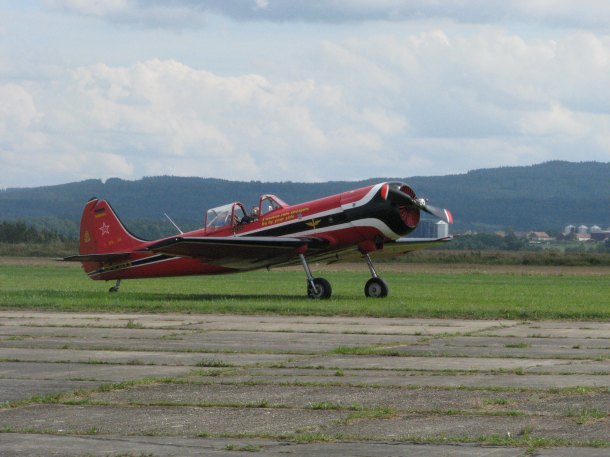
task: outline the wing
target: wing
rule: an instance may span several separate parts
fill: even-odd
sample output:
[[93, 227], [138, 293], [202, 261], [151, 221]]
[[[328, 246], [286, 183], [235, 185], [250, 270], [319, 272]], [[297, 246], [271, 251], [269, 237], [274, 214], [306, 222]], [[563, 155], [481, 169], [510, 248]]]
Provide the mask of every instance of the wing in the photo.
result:
[[446, 237], [433, 239], [427, 238], [401, 238], [395, 241], [385, 244], [382, 250], [373, 252], [374, 258], [394, 257], [406, 254], [413, 251], [438, 246], [450, 241], [454, 238], [450, 236]]
[[151, 245], [147, 249], [152, 252], [175, 256], [195, 258], [209, 264], [240, 270], [248, 270], [288, 263], [296, 259], [299, 253], [306, 248], [308, 253], [328, 247], [328, 242], [319, 238], [305, 237], [267, 237], [243, 236], [241, 237], [174, 237]]
[[[448, 237], [434, 239], [424, 238], [403, 238], [390, 242], [384, 244], [382, 249], [377, 250], [369, 253], [373, 260], [384, 260], [404, 255], [413, 251], [441, 245], [452, 240], [452, 236]], [[364, 255], [355, 247], [342, 251], [330, 253], [325, 253], [318, 256], [314, 256], [312, 260], [323, 261], [329, 263], [359, 261]]]

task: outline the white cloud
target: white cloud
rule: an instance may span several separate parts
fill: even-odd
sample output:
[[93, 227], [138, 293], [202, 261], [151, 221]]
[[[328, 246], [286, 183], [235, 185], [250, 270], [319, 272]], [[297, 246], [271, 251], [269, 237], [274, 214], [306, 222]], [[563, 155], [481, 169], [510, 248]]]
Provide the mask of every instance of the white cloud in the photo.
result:
[[0, 105], [0, 137], [6, 140], [13, 132], [29, 128], [32, 125], [39, 119], [40, 115], [37, 110], [32, 96], [24, 87], [15, 84], [0, 85], [0, 99], [2, 102]]
[[388, 112], [386, 109], [365, 109], [361, 117], [366, 120], [366, 122], [375, 128], [381, 135], [388, 135], [392, 134], [396, 135], [405, 133], [408, 128], [408, 121], [396, 113]]
[[542, 111], [534, 111], [526, 113], [519, 121], [519, 127], [522, 132], [526, 134], [541, 135], [561, 135], [582, 137], [590, 132], [589, 126], [580, 120], [578, 115], [556, 103], [553, 103], [548, 110]]
[[[310, 167], [312, 159], [323, 165], [328, 154], [334, 154], [337, 160], [349, 160], [352, 148], [358, 151], [379, 151], [384, 144], [383, 135], [400, 133], [406, 125], [399, 115], [374, 106], [360, 113], [342, 101], [340, 92], [331, 86], [319, 85], [309, 80], [274, 83], [259, 75], [225, 77], [192, 68], [178, 62], [153, 59], [127, 67], [112, 67], [102, 64], [79, 68], [70, 72], [65, 80], [39, 84], [28, 91], [21, 87], [9, 87], [15, 106], [22, 105], [23, 116], [11, 117], [16, 139], [4, 147], [1, 160], [6, 161], [19, 150], [38, 158], [38, 163], [57, 175], [74, 179], [117, 176], [127, 178], [156, 174], [196, 175], [244, 179], [282, 180], [298, 178], [307, 180], [330, 179], [335, 172], [322, 166]], [[37, 148], [25, 148], [26, 140], [38, 136], [44, 138]], [[13, 185], [7, 176], [0, 186]], [[33, 108], [36, 97], [41, 113]], [[35, 119], [45, 119], [33, 126]]]

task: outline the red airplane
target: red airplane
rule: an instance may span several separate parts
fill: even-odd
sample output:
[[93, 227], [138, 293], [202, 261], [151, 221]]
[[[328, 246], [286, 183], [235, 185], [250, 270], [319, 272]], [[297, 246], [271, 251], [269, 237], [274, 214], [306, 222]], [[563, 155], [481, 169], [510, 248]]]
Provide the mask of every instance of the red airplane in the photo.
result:
[[399, 255], [447, 241], [452, 237], [432, 239], [413, 239], [402, 238], [416, 228], [422, 210], [449, 223], [454, 222], [449, 210], [432, 207], [406, 184], [398, 182], [385, 182], [296, 205], [289, 205], [274, 195], [261, 195], [258, 206], [248, 215], [242, 203], [236, 202], [207, 210], [203, 228], [154, 241], [143, 240], [129, 233], [106, 200], [90, 199], [83, 210], [80, 228], [80, 255], [65, 257], [64, 261], [81, 261], [86, 273], [94, 280], [117, 280], [110, 292], [117, 292], [122, 279], [232, 273], [301, 263], [307, 277], [307, 293], [310, 298], [327, 299], [332, 295], [331, 284], [323, 278], [314, 278], [309, 266], [310, 261], [330, 263], [364, 257], [372, 276], [364, 287], [366, 297], [385, 297], [388, 293], [388, 286], [378, 275], [371, 259], [371, 253], [376, 257]]

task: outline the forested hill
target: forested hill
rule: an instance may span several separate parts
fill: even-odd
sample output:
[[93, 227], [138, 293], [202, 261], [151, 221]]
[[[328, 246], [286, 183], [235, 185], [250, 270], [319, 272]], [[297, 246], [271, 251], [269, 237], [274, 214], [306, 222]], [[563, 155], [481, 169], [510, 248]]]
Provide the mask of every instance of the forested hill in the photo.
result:
[[134, 224], [141, 225], [162, 223], [165, 211], [180, 225], [189, 228], [200, 226], [207, 208], [234, 201], [242, 201], [248, 208], [256, 203], [260, 194], [269, 193], [277, 195], [288, 203], [296, 203], [385, 180], [403, 180], [413, 187], [418, 195], [428, 198], [431, 204], [452, 209], [456, 222], [456, 229], [512, 227], [517, 230], [560, 228], [569, 223], [610, 225], [610, 163], [586, 162], [576, 163], [555, 161], [532, 166], [474, 170], [465, 174], [429, 177], [378, 178], [356, 182], [298, 183], [235, 182], [211, 178], [149, 177], [133, 182], [114, 178], [106, 181], [91, 180], [54, 186], [0, 190], [0, 220], [17, 220], [32, 221], [63, 232], [75, 233], [85, 201], [94, 196], [107, 199], [127, 225]]
[[459, 223], [469, 227], [492, 225], [524, 230], [563, 228], [567, 223], [588, 225], [597, 224], [606, 228], [610, 223], [610, 163], [553, 161], [537, 165], [522, 167], [508, 167], [475, 170], [465, 174], [436, 177], [409, 178], [421, 194], [434, 195], [435, 202], [442, 202], [453, 211]]

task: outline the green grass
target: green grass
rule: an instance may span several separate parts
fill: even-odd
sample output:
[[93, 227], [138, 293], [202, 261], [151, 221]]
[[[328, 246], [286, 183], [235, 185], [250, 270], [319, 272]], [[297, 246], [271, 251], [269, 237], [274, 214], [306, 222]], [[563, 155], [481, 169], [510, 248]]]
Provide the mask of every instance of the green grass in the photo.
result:
[[92, 281], [76, 266], [5, 265], [0, 265], [0, 309], [26, 309], [72, 311], [97, 311], [178, 312], [307, 315], [385, 316], [392, 317], [427, 317], [536, 319], [582, 319], [607, 320], [610, 316], [608, 297], [610, 279], [608, 275], [577, 276], [469, 273], [420, 273], [380, 272], [391, 288], [387, 299], [368, 299], [364, 297], [363, 286], [369, 276], [366, 272], [341, 271], [313, 273], [327, 278], [333, 285], [333, 297], [329, 300], [316, 301], [306, 298], [304, 273], [297, 270], [260, 271], [236, 275], [187, 277], [123, 281], [119, 294], [106, 292], [113, 282]]
[[603, 419], [604, 419], [610, 415], [607, 412], [603, 410], [592, 408], [584, 408], [577, 411], [570, 411], [568, 415], [575, 418], [577, 424], [583, 425]]

